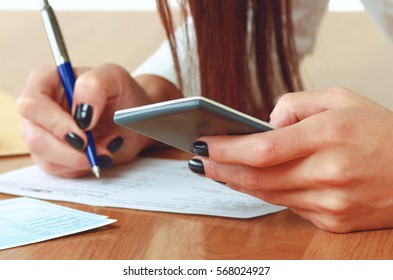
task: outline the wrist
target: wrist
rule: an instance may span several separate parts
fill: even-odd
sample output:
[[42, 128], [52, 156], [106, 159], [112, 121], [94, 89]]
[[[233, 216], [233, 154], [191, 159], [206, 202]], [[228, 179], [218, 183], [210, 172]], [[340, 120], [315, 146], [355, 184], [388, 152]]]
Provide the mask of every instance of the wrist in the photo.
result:
[[161, 77], [153, 75], [143, 75], [135, 77], [135, 81], [144, 89], [152, 103], [155, 103], [183, 97], [180, 91], [174, 84], [167, 80]]

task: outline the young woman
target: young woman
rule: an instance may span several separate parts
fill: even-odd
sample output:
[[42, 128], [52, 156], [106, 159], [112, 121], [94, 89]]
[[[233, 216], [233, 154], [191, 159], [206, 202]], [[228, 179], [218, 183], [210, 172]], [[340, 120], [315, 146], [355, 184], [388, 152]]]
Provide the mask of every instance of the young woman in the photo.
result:
[[[335, 88], [311, 92], [303, 92], [298, 68], [301, 57], [312, 49], [314, 35], [328, 1], [297, 0], [187, 0], [180, 9], [185, 21], [176, 33], [167, 1], [158, 0], [158, 8], [169, 39], [158, 51], [131, 76], [122, 67], [107, 64], [93, 69], [75, 68], [78, 77], [74, 94], [73, 117], [67, 112], [57, 71], [54, 67], [41, 67], [33, 70], [19, 99], [18, 107], [23, 119], [21, 132], [37, 164], [48, 173], [65, 177], [77, 177], [87, 174], [90, 168], [83, 152], [86, 140], [83, 130], [93, 130], [101, 167], [132, 161], [140, 151], [153, 144], [152, 140], [116, 126], [112, 121], [114, 110], [177, 98], [187, 95], [201, 94], [239, 110], [270, 122], [280, 128], [271, 132], [242, 136], [213, 136], [196, 139], [194, 146], [196, 155], [189, 163], [190, 169], [195, 173], [226, 183], [228, 187], [250, 194], [272, 203], [286, 206], [318, 227], [329, 231], [340, 232], [393, 227], [393, 146], [390, 142], [393, 137], [393, 112], [347, 89]], [[383, 7], [393, 1], [362, 1], [385, 28], [389, 18]]]

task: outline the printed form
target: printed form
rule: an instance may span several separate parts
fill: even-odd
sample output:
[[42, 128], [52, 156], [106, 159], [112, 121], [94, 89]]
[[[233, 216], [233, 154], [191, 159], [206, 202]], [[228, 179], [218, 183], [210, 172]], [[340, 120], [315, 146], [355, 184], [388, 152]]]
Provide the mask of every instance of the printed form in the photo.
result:
[[107, 225], [116, 221], [105, 216], [85, 212], [30, 198], [23, 198], [0, 200], [0, 250], [43, 241], [71, 234], [77, 233], [95, 228]]
[[131, 164], [112, 168], [103, 172], [102, 177], [98, 179], [92, 176], [78, 179], [66, 179], [50, 176], [41, 171], [37, 166], [33, 166], [13, 171], [0, 175], [0, 192], [16, 195], [32, 197], [50, 200], [65, 201], [97, 206], [105, 206], [165, 212], [208, 215], [239, 218], [249, 218], [263, 215], [283, 210], [284, 207], [269, 204], [257, 198], [232, 190], [221, 184], [194, 174], [188, 170], [185, 161], [179, 160], [148, 158], [140, 158]]

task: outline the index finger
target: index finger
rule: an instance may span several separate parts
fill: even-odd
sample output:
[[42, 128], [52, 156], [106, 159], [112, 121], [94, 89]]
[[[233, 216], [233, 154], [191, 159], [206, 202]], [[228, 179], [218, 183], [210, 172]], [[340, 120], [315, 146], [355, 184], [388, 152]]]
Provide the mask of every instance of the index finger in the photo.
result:
[[57, 137], [62, 139], [68, 132], [74, 132], [83, 137], [85, 137], [75, 122], [70, 114], [69, 106], [66, 99], [56, 67], [45, 66], [34, 69], [29, 76], [26, 85], [19, 96], [17, 105], [19, 113], [22, 117], [35, 123], [49, 131]]
[[321, 128], [316, 122], [304, 121], [290, 126], [266, 132], [239, 136], [210, 136], [202, 137], [198, 140], [206, 143], [208, 148], [208, 155], [211, 160], [221, 163], [234, 164], [239, 164], [257, 167], [267, 167], [290, 161], [296, 159], [305, 157], [312, 154], [317, 148], [321, 144], [321, 140], [317, 131]]

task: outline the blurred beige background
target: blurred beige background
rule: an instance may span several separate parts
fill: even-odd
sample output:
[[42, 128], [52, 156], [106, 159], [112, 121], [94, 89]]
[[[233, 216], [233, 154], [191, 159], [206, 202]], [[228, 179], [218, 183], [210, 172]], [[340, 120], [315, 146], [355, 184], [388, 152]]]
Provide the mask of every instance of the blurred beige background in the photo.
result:
[[393, 110], [393, 45], [387, 38], [368, 14], [364, 12], [328, 12], [325, 16], [320, 27], [314, 53], [303, 61], [302, 70], [303, 78], [308, 89], [319, 89], [334, 86], [344, 86], [370, 98], [387, 107]]
[[[88, 12], [83, 11], [79, 12], [59, 11], [56, 14], [66, 42], [69, 54], [74, 66], [95, 66], [108, 62], [119, 63], [131, 71], [138, 65], [151, 53], [155, 50], [164, 37], [159, 18], [155, 12], [123, 12], [119, 11], [107, 12], [92, 11]], [[18, 95], [22, 88], [29, 72], [33, 67], [44, 64], [54, 64], [54, 62], [39, 11], [1, 11], [0, 16], [0, 89], [13, 95]]]
[[[314, 54], [304, 60], [302, 70], [307, 89], [317, 89], [333, 86], [345, 86], [371, 98], [388, 107], [393, 109], [393, 95], [390, 90], [393, 86], [393, 47], [369, 16], [363, 12], [328, 12], [324, 18], [320, 30]], [[85, 11], [74, 12], [66, 11], [56, 12], [68, 47], [69, 53], [74, 66], [96, 66], [102, 63], [111, 62], [120, 64], [131, 71], [155, 50], [164, 37], [163, 30], [156, 12], [146, 11], [147, 12], [119, 11], [105, 12], [95, 11], [91, 12]], [[37, 65], [54, 63], [38, 11], [0, 11], [0, 90], [14, 96], [18, 95], [24, 84], [30, 69]]]

